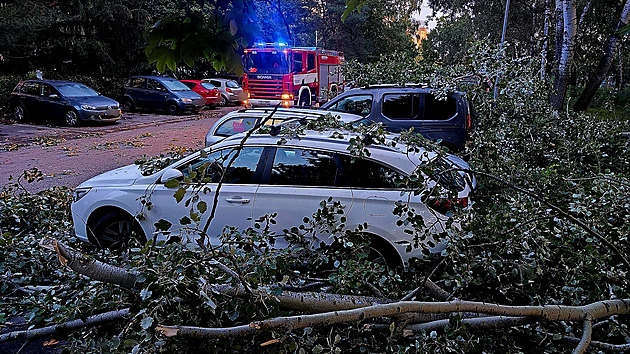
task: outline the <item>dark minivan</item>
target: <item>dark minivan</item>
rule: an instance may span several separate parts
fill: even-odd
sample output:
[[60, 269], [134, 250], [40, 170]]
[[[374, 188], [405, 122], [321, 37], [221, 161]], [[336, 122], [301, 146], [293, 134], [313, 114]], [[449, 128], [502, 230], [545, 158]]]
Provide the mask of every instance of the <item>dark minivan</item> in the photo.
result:
[[360, 115], [374, 122], [381, 122], [386, 130], [393, 132], [398, 132], [412, 128], [428, 139], [438, 141], [452, 151], [457, 152], [463, 151], [465, 147], [465, 142], [471, 139], [473, 124], [472, 109], [464, 93], [458, 92], [451, 93], [444, 99], [439, 99], [433, 94], [434, 90], [430, 88], [417, 85], [402, 86], [398, 85], [373, 85], [373, 86], [350, 89], [322, 105], [321, 109], [346, 112]]
[[101, 95], [84, 84], [74, 82], [55, 80], [27, 80], [19, 83], [12, 92], [10, 98], [10, 105], [13, 118], [18, 121], [22, 121], [28, 117], [38, 117], [62, 120], [69, 126], [75, 126], [81, 121], [115, 122], [121, 118], [119, 103], [112, 99]]
[[174, 115], [186, 111], [199, 112], [205, 103], [205, 99], [178, 80], [169, 77], [155, 76], [134, 76], [126, 79], [124, 83], [124, 96], [122, 102], [124, 111], [130, 111], [136, 108], [143, 108], [159, 110], [165, 110], [170, 114]]

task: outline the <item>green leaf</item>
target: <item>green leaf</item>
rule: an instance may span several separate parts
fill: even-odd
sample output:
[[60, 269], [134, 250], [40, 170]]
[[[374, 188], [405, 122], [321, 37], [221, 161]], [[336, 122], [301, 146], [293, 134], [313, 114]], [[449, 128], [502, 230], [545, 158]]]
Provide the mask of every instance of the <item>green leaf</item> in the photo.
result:
[[164, 183], [164, 186], [167, 188], [174, 188], [179, 187], [180, 183], [179, 181], [175, 179], [171, 179]]
[[186, 191], [187, 190], [183, 187], [181, 187], [174, 193], [174, 197], [178, 203], [184, 198]]
[[153, 318], [151, 317], [145, 317], [141, 322], [141, 327], [145, 330], [151, 327], [151, 326], [153, 322]]
[[179, 221], [181, 225], [187, 225], [191, 224], [191, 220], [187, 216], [183, 216], [185, 217], [182, 217]]
[[169, 230], [172, 225], [173, 224], [168, 221], [163, 219], [160, 219], [159, 221], [154, 224], [154, 225], [158, 231], [165, 231]]
[[203, 214], [207, 209], [207, 203], [203, 201], [200, 201], [197, 205], [199, 212]]

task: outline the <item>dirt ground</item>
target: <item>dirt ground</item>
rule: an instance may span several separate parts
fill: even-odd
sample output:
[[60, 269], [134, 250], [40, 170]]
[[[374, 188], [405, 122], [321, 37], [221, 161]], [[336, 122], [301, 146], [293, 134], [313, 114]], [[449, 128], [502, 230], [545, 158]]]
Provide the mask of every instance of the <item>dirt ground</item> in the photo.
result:
[[126, 114], [122, 120], [115, 124], [105, 125], [91, 125], [73, 128], [35, 124], [0, 124], [0, 187], [5, 186], [11, 177], [16, 178], [24, 171], [33, 168], [39, 169], [45, 176], [44, 180], [32, 183], [22, 183], [29, 192], [35, 192], [55, 186], [65, 186], [73, 188], [84, 181], [103, 172], [132, 163], [143, 156], [155, 156], [172, 151], [187, 149], [197, 149], [204, 146], [205, 135], [213, 123], [221, 116], [240, 107], [231, 106], [203, 111], [199, 115], [173, 116], [142, 113]]

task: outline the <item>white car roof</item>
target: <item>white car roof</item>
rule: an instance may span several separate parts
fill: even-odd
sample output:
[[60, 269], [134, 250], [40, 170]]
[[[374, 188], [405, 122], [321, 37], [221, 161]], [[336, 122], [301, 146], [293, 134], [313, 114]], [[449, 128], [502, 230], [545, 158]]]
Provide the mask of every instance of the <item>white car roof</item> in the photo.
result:
[[[363, 135], [357, 133], [339, 129], [330, 129], [319, 131], [309, 130], [302, 132], [297, 136], [272, 135], [268, 133], [252, 134], [244, 144], [245, 146], [258, 145], [270, 145], [284, 147], [291, 147], [314, 148], [350, 154], [348, 148], [351, 144], [351, 139], [356, 138], [363, 139]], [[386, 139], [386, 145], [373, 143], [366, 146], [370, 155], [365, 158], [384, 161], [403, 172], [411, 173], [418, 164], [433, 160], [438, 155], [421, 147], [410, 149], [405, 145], [393, 142], [393, 135]], [[247, 132], [231, 136], [212, 146], [213, 150], [228, 146], [240, 145]], [[278, 144], [282, 139], [282, 145]]]
[[215, 124], [216, 127], [222, 122], [236, 116], [241, 117], [263, 118], [271, 115], [271, 118], [278, 118], [287, 120], [292, 119], [299, 119], [303, 118], [310, 119], [316, 119], [324, 116], [328, 114], [338, 117], [344, 122], [353, 122], [361, 119], [364, 117], [350, 113], [322, 110], [294, 108], [284, 108], [264, 107], [258, 107], [256, 108], [246, 108], [231, 112], [220, 118]]

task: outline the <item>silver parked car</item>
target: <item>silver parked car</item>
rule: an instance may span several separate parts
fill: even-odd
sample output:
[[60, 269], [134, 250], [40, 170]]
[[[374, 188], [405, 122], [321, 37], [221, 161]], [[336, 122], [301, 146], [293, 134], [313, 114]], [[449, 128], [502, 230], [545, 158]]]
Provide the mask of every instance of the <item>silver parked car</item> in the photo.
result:
[[289, 120], [299, 119], [314, 120], [329, 114], [340, 119], [345, 123], [349, 123], [358, 122], [364, 120], [361, 116], [343, 112], [330, 112], [319, 110], [292, 108], [251, 108], [247, 109], [242, 109], [228, 113], [215, 122], [207, 133], [205, 141], [207, 147], [227, 137], [240, 133], [248, 131], [265, 119], [270, 118], [263, 124], [267, 126], [276, 125]]
[[217, 105], [225, 106], [229, 103], [236, 104], [240, 105], [241, 104], [248, 99], [248, 95], [239, 84], [235, 81], [230, 79], [220, 78], [212, 78], [208, 79], [204, 79], [201, 81], [206, 81], [217, 87], [220, 90], [222, 99]]
[[[231, 226], [242, 230], [255, 226], [255, 220], [264, 215], [276, 214], [268, 232], [277, 234], [275, 247], [287, 247], [282, 230], [301, 225], [305, 216], [309, 217], [324, 204], [340, 208], [346, 229], [355, 230], [366, 224], [361, 233], [370, 239], [371, 254], [378, 260], [392, 266], [406, 265], [413, 258], [423, 258], [423, 249], [440, 253], [446, 245], [432, 238], [445, 230], [449, 212], [457, 206], [466, 206], [475, 183], [473, 177], [458, 169], [468, 169], [467, 163], [452, 155], [442, 157], [421, 148], [410, 149], [406, 146], [389, 142], [385, 145], [372, 144], [365, 147], [370, 153], [361, 158], [350, 155], [349, 148], [360, 135], [342, 130], [306, 131], [294, 136], [274, 136], [270, 134], [253, 134], [244, 142], [244, 134], [235, 135], [181, 159], [150, 175], [144, 175], [138, 165], [122, 167], [87, 180], [76, 188], [72, 210], [75, 231], [78, 238], [103, 247], [124, 247], [129, 237], [134, 233], [144, 239], [164, 240], [173, 234], [191, 242], [198, 239], [201, 227], [209, 218], [208, 212], [201, 214], [198, 224], [185, 217], [202, 204], [211, 208], [220, 182], [221, 186], [214, 217], [209, 226], [205, 241], [218, 246], [224, 227]], [[415, 244], [414, 238], [393, 211], [398, 202], [407, 204], [415, 214], [423, 219], [424, 247], [408, 249], [406, 245]], [[447, 192], [428, 200], [397, 184], [402, 178], [414, 173], [425, 176], [425, 188]], [[189, 185], [185, 195], [192, 203], [176, 202], [173, 184], [180, 185], [186, 178], [206, 185]], [[315, 244], [334, 241], [330, 235], [323, 233], [311, 241]], [[424, 175], [419, 168], [429, 163], [437, 167], [431, 176]], [[194, 191], [205, 190], [194, 198]], [[169, 225], [167, 230], [158, 225]]]

